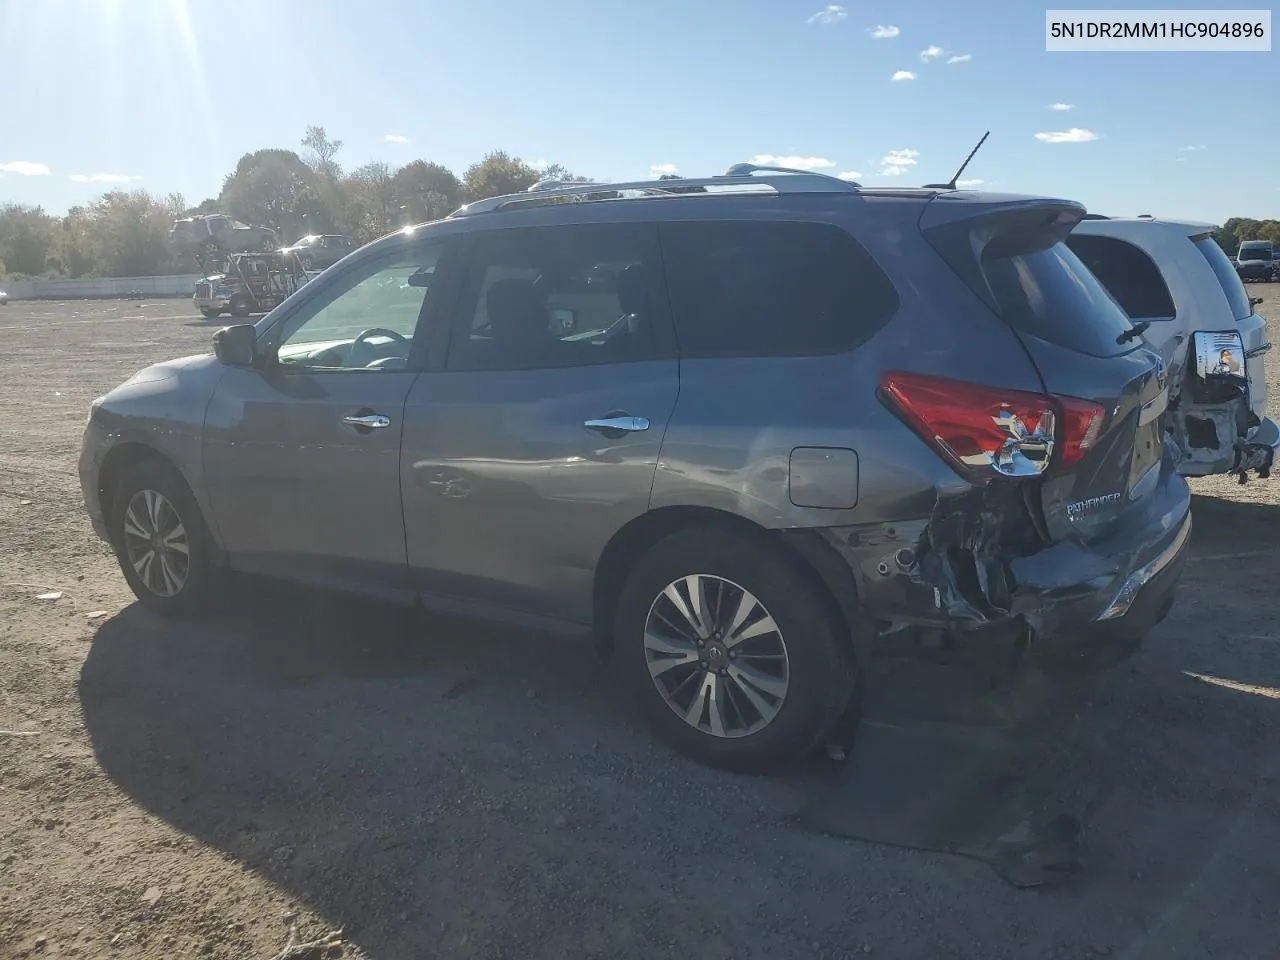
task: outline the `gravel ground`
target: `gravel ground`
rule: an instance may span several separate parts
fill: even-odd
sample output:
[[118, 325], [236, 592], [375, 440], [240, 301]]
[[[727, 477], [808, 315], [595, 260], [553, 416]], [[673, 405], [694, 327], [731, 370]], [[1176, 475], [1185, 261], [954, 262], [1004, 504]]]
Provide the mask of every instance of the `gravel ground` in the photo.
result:
[[[1275, 956], [1280, 913], [1280, 745], [1280, 611], [1270, 597], [1280, 571], [1280, 481], [1198, 480], [1193, 552], [1173, 614], [1135, 658], [1086, 686], [1052, 765], [1061, 781], [1096, 786], [1084, 837], [1084, 870], [1067, 884], [1032, 892], [1015, 890], [975, 860], [838, 839], [806, 830], [790, 816], [805, 799], [806, 778], [746, 778], [710, 771], [670, 754], [620, 705], [612, 676], [582, 645], [244, 581], [236, 609], [207, 624], [171, 625], [140, 611], [83, 515], [74, 467], [88, 402], [148, 362], [203, 350], [215, 324], [198, 321], [185, 301], [14, 303], [0, 311], [0, 737], [0, 956], [277, 958], [294, 930], [304, 942], [342, 928], [329, 947], [291, 955], [386, 958], [497, 957], [910, 957]], [[1269, 316], [1280, 319], [1280, 287], [1254, 285]]]

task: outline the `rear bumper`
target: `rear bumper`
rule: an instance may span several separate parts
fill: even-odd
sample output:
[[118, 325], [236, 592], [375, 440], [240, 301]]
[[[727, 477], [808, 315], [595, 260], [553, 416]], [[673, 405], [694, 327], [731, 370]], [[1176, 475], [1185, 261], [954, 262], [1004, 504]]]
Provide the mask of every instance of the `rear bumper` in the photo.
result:
[[[975, 632], [1023, 624], [1040, 636], [1088, 634], [1113, 636], [1145, 633], [1167, 613], [1183, 564], [1191, 528], [1190, 489], [1167, 458], [1156, 489], [1104, 539], [1088, 544], [1066, 539], [1024, 557], [1002, 553], [999, 541], [947, 545], [934, 520], [826, 530], [825, 538], [853, 570], [861, 611], [887, 631], [906, 626], [937, 628], [956, 633]], [[1002, 508], [988, 501], [952, 508], [997, 512]], [[1011, 501], [1003, 509], [1014, 512], [1019, 506]]]

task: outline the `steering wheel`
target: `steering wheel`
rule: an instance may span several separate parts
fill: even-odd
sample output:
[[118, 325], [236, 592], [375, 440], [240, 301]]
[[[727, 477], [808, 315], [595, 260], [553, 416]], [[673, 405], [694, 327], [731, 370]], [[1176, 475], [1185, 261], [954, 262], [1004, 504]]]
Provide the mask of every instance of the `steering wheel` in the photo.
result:
[[388, 337], [404, 348], [404, 356], [407, 358], [411, 348], [410, 340], [397, 332], [386, 328], [372, 327], [364, 330], [353, 340], [351, 350], [353, 363], [358, 354], [362, 351], [367, 351], [371, 349], [367, 341], [374, 337]]

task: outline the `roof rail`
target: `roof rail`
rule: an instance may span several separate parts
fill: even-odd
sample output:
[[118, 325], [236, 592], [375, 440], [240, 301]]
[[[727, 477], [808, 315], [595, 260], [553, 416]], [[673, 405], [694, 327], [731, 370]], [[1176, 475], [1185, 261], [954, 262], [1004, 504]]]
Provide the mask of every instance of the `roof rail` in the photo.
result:
[[[753, 164], [735, 164], [723, 175], [706, 178], [680, 178], [609, 183], [567, 183], [560, 186], [537, 184], [535, 190], [479, 200], [461, 207], [449, 216], [456, 218], [497, 211], [511, 207], [542, 205], [561, 198], [568, 202], [597, 202], [637, 198], [622, 196], [623, 192], [637, 194], [642, 198], [688, 196], [691, 188], [718, 188], [712, 193], [733, 193], [737, 187], [744, 192], [756, 192], [756, 188], [770, 188], [777, 194], [804, 193], [858, 192], [860, 184], [825, 174], [779, 167], [758, 166]], [[754, 176], [759, 171], [766, 176]]]

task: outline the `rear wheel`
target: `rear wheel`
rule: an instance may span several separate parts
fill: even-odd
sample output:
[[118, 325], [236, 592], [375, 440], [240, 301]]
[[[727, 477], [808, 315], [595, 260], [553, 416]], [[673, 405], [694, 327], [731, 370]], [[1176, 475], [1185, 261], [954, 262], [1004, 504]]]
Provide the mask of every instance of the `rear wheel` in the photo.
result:
[[210, 319], [215, 318], [220, 315], [221, 311], [211, 308], [200, 308], [200, 311], [203, 316]]
[[116, 485], [108, 520], [114, 548], [123, 573], [140, 603], [168, 616], [189, 616], [202, 610], [213, 590], [215, 573], [210, 557], [210, 540], [201, 512], [178, 471], [167, 463], [149, 460], [130, 467]]
[[240, 318], [249, 316], [251, 309], [251, 304], [247, 294], [239, 293], [233, 296], [229, 302], [230, 313], [234, 316]]
[[658, 543], [635, 564], [622, 589], [614, 622], [615, 653], [644, 713], [659, 735], [681, 751], [705, 763], [737, 770], [766, 771], [802, 758], [820, 744], [853, 703], [857, 670], [844, 623], [821, 588], [776, 548], [757, 537], [710, 527], [681, 532]]

